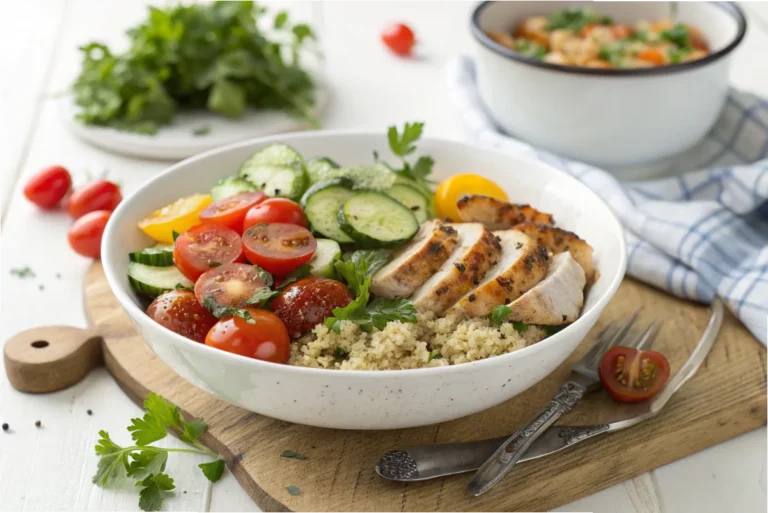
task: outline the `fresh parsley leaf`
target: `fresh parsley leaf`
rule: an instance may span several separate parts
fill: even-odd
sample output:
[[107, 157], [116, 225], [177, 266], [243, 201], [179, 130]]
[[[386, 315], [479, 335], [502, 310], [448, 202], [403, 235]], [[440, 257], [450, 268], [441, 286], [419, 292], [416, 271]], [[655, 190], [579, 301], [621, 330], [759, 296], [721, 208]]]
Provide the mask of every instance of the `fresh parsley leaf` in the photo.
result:
[[586, 25], [591, 24], [610, 25], [612, 21], [611, 17], [599, 15], [590, 8], [572, 7], [568, 7], [564, 9], [552, 12], [548, 17], [547, 30], [552, 31], [558, 29], [565, 29], [574, 32], [578, 32]]
[[[411, 181], [424, 194], [429, 197], [433, 194], [428, 185], [430, 180], [426, 179], [431, 172], [435, 161], [430, 157], [426, 156], [420, 157], [413, 166], [405, 160], [406, 156], [412, 153], [416, 150], [415, 142], [420, 138], [422, 133], [424, 124], [420, 122], [415, 123], [405, 123], [401, 134], [395, 125], [388, 128], [388, 139], [391, 151], [401, 159], [402, 163], [402, 167], [398, 169], [393, 168], [386, 163], [382, 163], [396, 174]], [[378, 163], [378, 154], [374, 153], [374, 158]]]
[[640, 42], [647, 42], [649, 39], [649, 35], [648, 31], [644, 30], [638, 30], [633, 32], [627, 37], [627, 41]]
[[670, 48], [668, 52], [668, 56], [671, 64], [677, 64], [681, 62], [685, 56], [691, 53], [691, 50], [684, 48], [680, 49]]
[[674, 44], [680, 48], [689, 50], [692, 49], [692, 45], [690, 41], [690, 36], [687, 28], [683, 23], [678, 23], [670, 29], [665, 30], [661, 32], [661, 38]]
[[335, 349], [334, 354], [335, 358], [345, 359], [349, 356], [349, 351], [339, 346]]
[[531, 40], [524, 38], [515, 39], [514, 50], [524, 55], [538, 59], [542, 59], [547, 53], [547, 49], [543, 46]]
[[[345, 320], [358, 324], [363, 331], [370, 332], [375, 328], [380, 330], [385, 328], [390, 321], [396, 321], [412, 323], [416, 321], [417, 312], [411, 301], [402, 299], [375, 298], [366, 305], [361, 306], [362, 302], [357, 300], [361, 298], [360, 296], [346, 307], [332, 310], [333, 316], [326, 319], [325, 326], [336, 332], [340, 332], [341, 321]], [[366, 284], [366, 293], [364, 297], [368, 297]]]
[[99, 486], [104, 487], [112, 485], [126, 475], [129, 467], [128, 456], [129, 452], [112, 442], [107, 432], [103, 431], [99, 431], [100, 438], [95, 448], [96, 452], [100, 457], [97, 466], [97, 470], [92, 479], [93, 483]]
[[208, 424], [201, 419], [195, 419], [189, 422], [182, 420], [182, 428], [179, 436], [180, 440], [191, 445], [199, 445], [199, 438], [208, 430]]
[[522, 333], [526, 332], [528, 329], [530, 325], [522, 322], [514, 321], [512, 323], [513, 327], [517, 332]]
[[163, 438], [168, 435], [168, 430], [166, 426], [177, 428], [180, 426], [180, 415], [177, 408], [174, 405], [155, 393], [150, 392], [144, 403], [144, 407], [146, 412], [142, 419], [136, 418], [132, 419], [132, 424], [128, 428], [134, 441], [139, 445], [148, 445]]
[[615, 67], [622, 67], [623, 61], [626, 51], [626, 47], [624, 42], [620, 42], [608, 45], [603, 45], [600, 49], [598, 56], [601, 59], [610, 62]]
[[222, 476], [226, 465], [224, 459], [219, 459], [214, 461], [198, 465], [207, 479], [212, 482], [217, 482]]
[[202, 305], [211, 312], [214, 317], [221, 318], [225, 318], [235, 316], [240, 317], [250, 324], [255, 324], [255, 320], [251, 316], [249, 311], [245, 309], [232, 307], [220, 304], [216, 300], [211, 294], [203, 299]]
[[298, 268], [287, 275], [282, 282], [278, 288], [279, 290], [283, 290], [289, 285], [299, 280], [307, 277], [311, 275], [311, 266], [308, 264], [303, 264]]
[[343, 279], [347, 284], [348, 288], [356, 295], [359, 295], [363, 285], [368, 275], [368, 271], [369, 263], [365, 260], [355, 261], [351, 260], [342, 260], [334, 262], [334, 267], [336, 271]]
[[288, 20], [288, 13], [285, 11], [282, 11], [278, 12], [274, 19], [274, 28], [276, 29], [280, 29], [285, 25]]
[[174, 230], [172, 232], [172, 236], [174, 243], [180, 235], [179, 233]]
[[165, 469], [168, 457], [168, 453], [164, 451], [155, 451], [145, 450], [143, 451], [135, 452], [131, 454], [132, 460], [127, 471], [127, 476], [138, 480], [142, 480], [150, 476], [163, 473]]
[[421, 156], [410, 169], [410, 177], [418, 182], [427, 180], [427, 177], [431, 174], [434, 163], [434, 158], [427, 156]]
[[193, 289], [184, 285], [180, 283], [178, 283], [175, 285], [175, 289], [178, 290], [183, 290], [192, 291]]
[[259, 289], [256, 293], [245, 301], [245, 304], [260, 307], [268, 303], [272, 299], [280, 294], [280, 291], [274, 291], [267, 287], [262, 287], [264, 288]]
[[295, 485], [291, 485], [286, 487], [286, 490], [290, 495], [295, 496], [299, 496], [300, 494], [300, 488]]
[[22, 278], [33, 278], [36, 276], [30, 267], [26, 266], [24, 267], [16, 267], [10, 269], [10, 274], [17, 277]]
[[506, 305], [498, 305], [493, 307], [492, 312], [489, 318], [490, 322], [495, 325], [501, 325], [509, 314], [512, 312], [512, 309]]
[[434, 351], [430, 353], [429, 360], [427, 361], [433, 361], [431, 360], [442, 358], [442, 356], [439, 352], [435, 351]]
[[420, 122], [414, 123], [405, 123], [402, 133], [399, 133], [396, 126], [389, 127], [388, 132], [388, 137], [389, 145], [393, 153], [400, 157], [404, 157], [414, 152], [416, 148], [414, 143], [421, 137], [424, 123]]
[[281, 457], [288, 458], [292, 458], [301, 460], [305, 460], [309, 458], [308, 457], [298, 452], [290, 450], [286, 450], [281, 453]]
[[391, 251], [386, 249], [375, 249], [371, 250], [357, 250], [353, 252], [344, 254], [342, 258], [345, 261], [349, 261], [362, 268], [365, 266], [364, 277], [372, 276], [382, 267], [387, 263], [391, 254]]
[[193, 130], [192, 133], [195, 136], [201, 136], [206, 135], [210, 132], [212, 128], [211, 125], [201, 125]]
[[137, 486], [143, 486], [140, 495], [139, 506], [144, 511], [160, 511], [163, 503], [164, 499], [170, 495], [169, 491], [175, 489], [174, 480], [166, 474], [152, 475], [137, 483]]
[[274, 281], [272, 275], [261, 267], [257, 265], [253, 265], [253, 266], [261, 278], [265, 282], [265, 286], [270, 287], [272, 286]]

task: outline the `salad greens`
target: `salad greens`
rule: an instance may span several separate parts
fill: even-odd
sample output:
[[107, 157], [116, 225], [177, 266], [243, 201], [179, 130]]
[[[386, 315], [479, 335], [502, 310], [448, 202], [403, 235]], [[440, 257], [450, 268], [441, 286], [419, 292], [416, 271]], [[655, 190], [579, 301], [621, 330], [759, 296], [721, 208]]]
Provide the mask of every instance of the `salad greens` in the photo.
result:
[[[308, 24], [290, 24], [287, 12], [279, 12], [273, 22], [275, 35], [273, 39], [258, 28], [257, 23], [266, 10], [254, 2], [247, 1], [220, 2], [152, 8], [143, 22], [127, 31], [131, 46], [124, 53], [115, 53], [107, 46], [98, 42], [91, 42], [81, 47], [83, 58], [81, 72], [73, 86], [75, 101], [82, 108], [77, 118], [86, 124], [107, 126], [136, 133], [153, 134], [162, 126], [172, 122], [179, 109], [186, 108], [206, 109], [228, 117], [240, 117], [248, 106], [255, 109], [279, 109], [316, 124], [311, 112], [314, 101], [315, 84], [310, 76], [300, 65], [299, 51], [314, 35]], [[195, 135], [203, 135], [205, 131], [198, 129]]]
[[[188, 422], [184, 420], [176, 406], [157, 394], [151, 392], [143, 404], [146, 412], [142, 418], [133, 418], [128, 428], [135, 445], [127, 447], [118, 446], [104, 430], [99, 431], [99, 439], [95, 447], [99, 460], [93, 481], [97, 486], [106, 487], [118, 485], [131, 478], [141, 489], [139, 493], [139, 507], [145, 511], [159, 511], [164, 500], [175, 487], [174, 480], [165, 473], [169, 452], [182, 452], [206, 455], [217, 459], [197, 465], [209, 481], [216, 482], [222, 477], [226, 462], [204, 446], [199, 440], [208, 428], [207, 424], [199, 418]], [[149, 445], [164, 438], [169, 434], [169, 428], [179, 434], [179, 439], [192, 447], [188, 449], [161, 448]]]

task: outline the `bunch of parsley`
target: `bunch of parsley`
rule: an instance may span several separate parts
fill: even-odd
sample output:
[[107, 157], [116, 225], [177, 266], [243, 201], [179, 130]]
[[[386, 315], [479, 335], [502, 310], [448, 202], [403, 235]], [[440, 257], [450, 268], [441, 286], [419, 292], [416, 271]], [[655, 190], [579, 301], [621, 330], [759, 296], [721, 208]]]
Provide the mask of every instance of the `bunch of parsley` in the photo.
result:
[[[154, 393], [150, 393], [144, 403], [146, 412], [143, 418], [134, 418], [128, 428], [135, 445], [123, 447], [113, 442], [107, 432], [103, 430], [99, 432], [100, 437], [95, 447], [96, 453], [99, 457], [97, 471], [93, 478], [95, 485], [103, 487], [114, 486], [127, 479], [132, 479], [140, 490], [139, 507], [145, 511], [159, 511], [164, 500], [175, 487], [174, 480], [164, 472], [169, 453], [174, 452], [201, 454], [215, 458], [212, 462], [200, 464], [199, 467], [207, 479], [213, 482], [220, 480], [225, 468], [225, 461], [204, 446], [199, 440], [208, 427], [204, 421], [197, 419], [188, 422], [182, 418], [176, 406]], [[192, 447], [188, 449], [159, 448], [149, 445], [164, 438], [169, 434], [169, 428], [177, 433], [180, 440]]]
[[312, 116], [315, 86], [311, 76], [299, 65], [299, 49], [314, 35], [307, 24], [290, 24], [286, 11], [278, 13], [272, 23], [276, 34], [289, 41], [283, 43], [271, 40], [257, 26], [258, 19], [266, 10], [252, 2], [226, 2], [222, 1], [164, 8], [150, 7], [147, 20], [127, 31], [131, 45], [125, 53], [116, 54], [102, 43], [92, 42], [80, 48], [83, 54], [82, 71], [73, 86], [75, 101], [81, 108], [77, 118], [87, 124], [108, 126], [127, 131], [154, 134], [160, 126], [170, 124], [180, 108], [206, 109], [228, 117], [238, 117], [249, 107], [256, 109], [279, 109], [316, 124]]

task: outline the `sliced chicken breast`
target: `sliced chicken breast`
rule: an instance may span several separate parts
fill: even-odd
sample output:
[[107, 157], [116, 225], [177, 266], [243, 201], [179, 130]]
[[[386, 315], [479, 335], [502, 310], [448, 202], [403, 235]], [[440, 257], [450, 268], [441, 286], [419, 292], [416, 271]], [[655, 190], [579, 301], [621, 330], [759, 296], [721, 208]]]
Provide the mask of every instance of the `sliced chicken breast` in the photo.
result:
[[550, 225], [554, 225], [554, 220], [551, 214], [541, 212], [528, 205], [513, 204], [505, 201], [482, 195], [468, 195], [458, 200], [457, 205], [460, 217], [464, 222], [476, 222], [481, 223], [491, 230], [500, 230], [509, 229], [518, 224], [529, 222]]
[[383, 267], [373, 276], [371, 284], [371, 291], [376, 295], [389, 298], [404, 298], [409, 296], [435, 273], [448, 259], [456, 248], [458, 243], [458, 233], [453, 227], [440, 221], [434, 220], [423, 223], [416, 235], [406, 246], [393, 255], [392, 260]]
[[451, 309], [471, 316], [480, 317], [489, 315], [495, 306], [509, 303], [515, 300], [542, 280], [547, 273], [549, 265], [548, 251], [522, 232], [515, 230], [504, 230], [493, 232], [501, 244], [501, 257], [497, 265], [489, 271], [479, 285], [464, 296]]
[[441, 314], [481, 281], [489, 269], [496, 265], [500, 257], [501, 247], [499, 242], [493, 234], [481, 224], [477, 223], [450, 224], [458, 233], [458, 245], [448, 260], [420, 288], [416, 290], [411, 299], [416, 308]]
[[528, 223], [524, 223], [514, 228], [526, 234], [539, 244], [543, 246], [554, 255], [568, 251], [584, 270], [588, 282], [591, 282], [594, 276], [593, 251], [592, 247], [585, 241], [581, 239], [574, 233], [561, 229], [541, 224]]
[[508, 320], [540, 325], [559, 325], [575, 321], [579, 316], [584, 298], [584, 289], [586, 282], [584, 270], [576, 261], [568, 251], [554, 256], [551, 260], [550, 268], [544, 279], [516, 300], [508, 305], [512, 310]]

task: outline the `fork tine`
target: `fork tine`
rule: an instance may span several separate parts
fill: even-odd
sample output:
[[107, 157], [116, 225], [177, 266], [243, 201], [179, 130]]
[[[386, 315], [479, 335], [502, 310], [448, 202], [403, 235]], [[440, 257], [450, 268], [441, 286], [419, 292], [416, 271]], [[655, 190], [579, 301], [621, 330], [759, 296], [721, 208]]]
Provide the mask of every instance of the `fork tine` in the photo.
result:
[[600, 352], [601, 348], [605, 346], [606, 341], [612, 339], [617, 329], [615, 326], [616, 321], [611, 321], [597, 336], [595, 342], [587, 353], [581, 358], [580, 362], [589, 362], [594, 359], [596, 354]]
[[635, 311], [631, 317], [625, 322], [617, 327], [616, 331], [612, 333], [610, 337], [598, 341], [588, 355], [589, 359], [585, 357], [583, 361], [589, 366], [593, 367], [597, 366], [605, 353], [611, 348], [619, 344], [627, 335], [637, 320], [642, 309], [642, 307]]
[[644, 332], [640, 336], [636, 346], [633, 346], [638, 350], [645, 350], [649, 349], [655, 341], [663, 325], [663, 321], [653, 321]]

